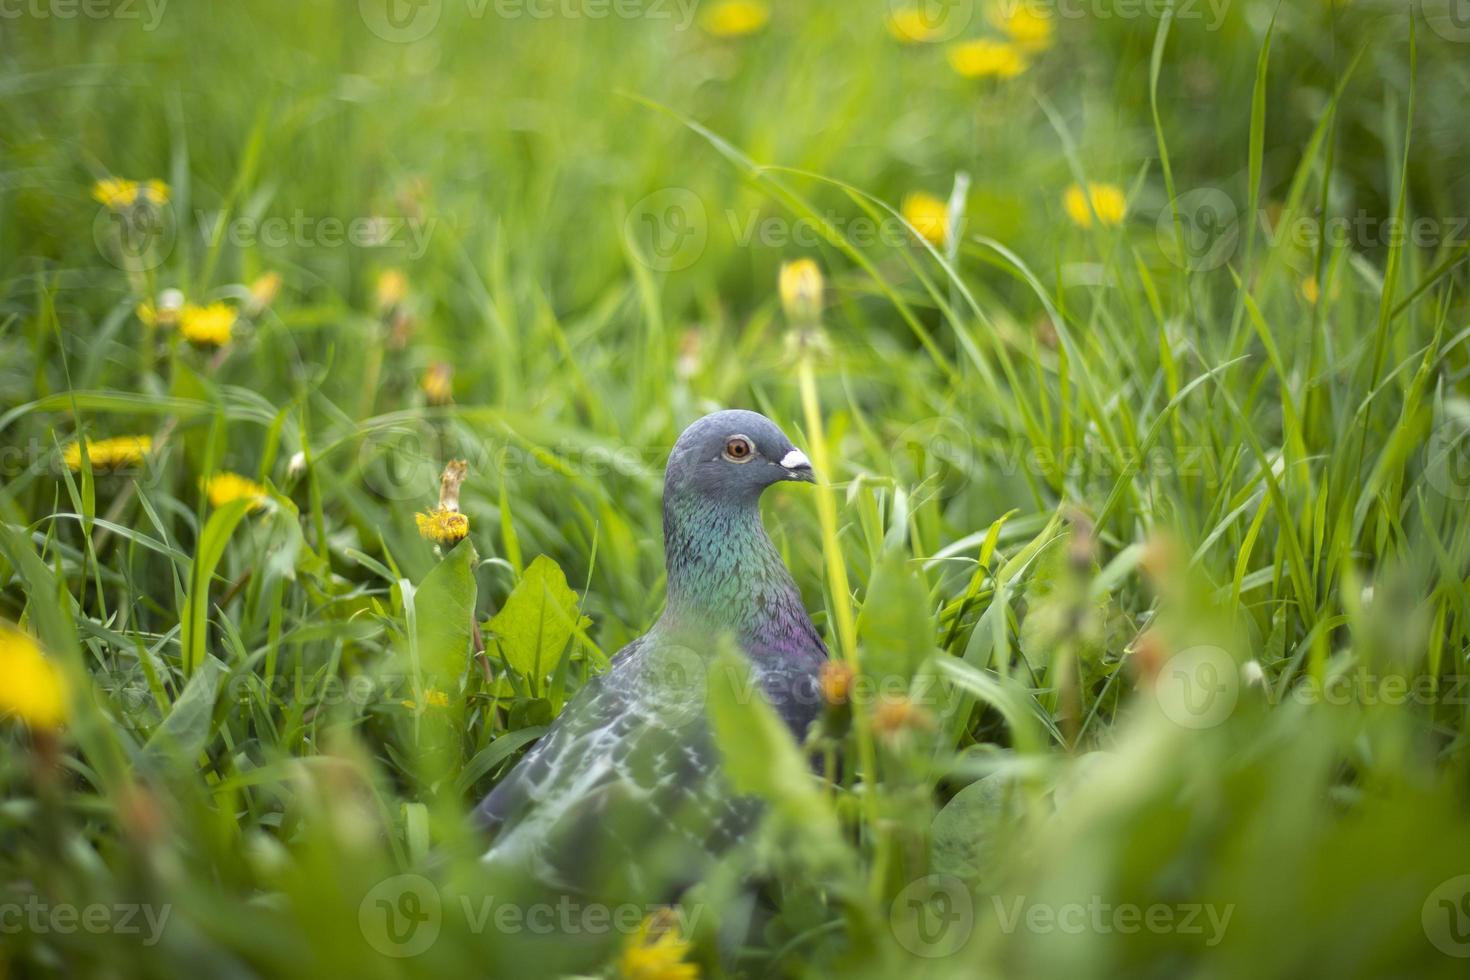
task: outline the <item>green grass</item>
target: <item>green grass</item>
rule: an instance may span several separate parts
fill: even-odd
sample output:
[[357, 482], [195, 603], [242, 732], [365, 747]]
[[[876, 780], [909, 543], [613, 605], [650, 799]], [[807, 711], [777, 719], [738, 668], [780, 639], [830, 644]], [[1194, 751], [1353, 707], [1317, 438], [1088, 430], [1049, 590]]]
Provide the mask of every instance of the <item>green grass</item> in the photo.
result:
[[[464, 816], [606, 659], [655, 620], [663, 601], [660, 471], [681, 427], [718, 406], [764, 410], [820, 461], [831, 488], [771, 491], [765, 518], [829, 644], [883, 691], [919, 707], [900, 736], [876, 698], [857, 698], [836, 782], [811, 777], [758, 705], [715, 684], [707, 703], [736, 782], [772, 802], [764, 828], [680, 903], [704, 975], [1460, 976], [1470, 944], [1470, 483], [1470, 306], [1466, 302], [1467, 47], [1396, 4], [1229, 4], [1218, 24], [1197, 4], [1169, 18], [1061, 17], [1054, 45], [1011, 81], [961, 80], [938, 45], [901, 46], [883, 28], [887, 4], [779, 3], [763, 32], [729, 41], [663, 18], [513, 17], [451, 1], [423, 40], [391, 44], [368, 30], [355, 4], [205, 5], [173, 0], [158, 20], [24, 15], [0, 35], [0, 619], [21, 623], [65, 669], [74, 695], [59, 743], [0, 719], [0, 975], [533, 975], [610, 970], [632, 926], [531, 928], [531, 886], [485, 872]], [[241, 307], [266, 271], [283, 287], [222, 352], [200, 351], [133, 312], [165, 289]], [[173, 231], [152, 261], [121, 260], [91, 184], [106, 175], [166, 180]], [[449, 459], [466, 458], [470, 541], [442, 554], [415, 530]], [[817, 258], [829, 286], [821, 336], [797, 342], [775, 295], [781, 261]], [[59, 449], [79, 436], [152, 435], [151, 460], [120, 473], [61, 465]], [[1122, 224], [1078, 228], [1061, 205], [1068, 185], [1114, 183], [1130, 202]], [[948, 200], [960, 234], [933, 248], [902, 224], [900, 202], [918, 189]], [[227, 470], [269, 486], [266, 507], [210, 506], [200, 482]], [[425, 949], [393, 944], [383, 909], [428, 914]], [[453, 365], [453, 404], [430, 405], [419, 383], [435, 361]], [[647, 220], [666, 233], [702, 229], [703, 243], [660, 253]], [[409, 287], [395, 310], [374, 298], [383, 272], [398, 269]], [[106, 907], [100, 927], [64, 929], [54, 910]], [[399, 220], [386, 246], [364, 239], [375, 216]], [[994, 33], [978, 12], [961, 36]], [[1344, 221], [1338, 236], [1297, 234]]]

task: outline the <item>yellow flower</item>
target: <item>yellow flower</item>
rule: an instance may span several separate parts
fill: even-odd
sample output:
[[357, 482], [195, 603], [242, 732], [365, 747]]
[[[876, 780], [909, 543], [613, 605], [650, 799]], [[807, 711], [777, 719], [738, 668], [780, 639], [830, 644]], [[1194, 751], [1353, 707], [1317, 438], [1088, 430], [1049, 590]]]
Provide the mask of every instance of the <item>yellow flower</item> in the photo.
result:
[[400, 269], [391, 268], [381, 271], [377, 278], [375, 288], [377, 305], [380, 310], [388, 310], [399, 305], [407, 295], [408, 287], [408, 281], [406, 276]]
[[166, 183], [157, 179], [150, 179], [144, 183], [142, 191], [144, 199], [155, 205], [160, 206], [167, 204], [170, 198], [170, 189]]
[[787, 318], [794, 323], [806, 324], [816, 322], [821, 316], [824, 285], [823, 275], [816, 262], [809, 258], [804, 258], [782, 264], [779, 276], [779, 293]]
[[[425, 706], [443, 708], [449, 706], [449, 696], [446, 692], [431, 688], [425, 694]], [[404, 707], [416, 710], [418, 706], [416, 701], [412, 699], [406, 699], [400, 702]]]
[[34, 639], [11, 624], [0, 622], [0, 715], [14, 715], [33, 729], [56, 729], [65, 720], [67, 687], [61, 672], [42, 652]]
[[[145, 435], [135, 435], [96, 440], [85, 440], [87, 456], [93, 470], [111, 470], [141, 463], [152, 448], [152, 438]], [[77, 473], [81, 470], [82, 446], [80, 442], [74, 441], [63, 448], [63, 459], [69, 469]]]
[[901, 208], [904, 219], [923, 237], [936, 246], [942, 246], [946, 241], [947, 218], [947, 204], [938, 198], [924, 192], [912, 192], [905, 197]]
[[212, 506], [218, 508], [237, 500], [246, 499], [251, 502], [248, 510], [253, 512], [264, 508], [269, 497], [265, 487], [241, 475], [229, 472], [222, 472], [210, 476], [204, 483], [204, 490]]
[[111, 210], [121, 210], [132, 206], [137, 201], [139, 188], [137, 181], [114, 177], [109, 177], [97, 181], [93, 186], [92, 193], [93, 198]]
[[425, 539], [444, 545], [454, 545], [466, 537], [469, 530], [469, 524], [467, 516], [457, 511], [440, 507], [433, 509], [426, 513], [417, 513], [415, 517], [418, 531]]
[[[1068, 217], [1079, 227], [1090, 228], [1093, 223], [1093, 211], [1104, 226], [1115, 226], [1122, 222], [1126, 213], [1126, 199], [1121, 189], [1111, 184], [1089, 183], [1086, 195], [1080, 186], [1074, 184], [1064, 193], [1063, 204]], [[1088, 205], [1089, 196], [1091, 200], [1091, 209]]]
[[424, 391], [427, 401], [433, 405], [448, 405], [452, 400], [453, 389], [452, 384], [453, 369], [449, 363], [440, 361], [433, 363], [428, 367], [420, 381], [420, 387]]
[[872, 722], [873, 731], [881, 738], [894, 742], [904, 738], [909, 732], [933, 730], [934, 725], [933, 717], [923, 706], [916, 704], [907, 697], [901, 695], [890, 698], [884, 698], [874, 711]]
[[691, 948], [690, 944], [682, 939], [677, 925], [670, 910], [665, 909], [644, 919], [637, 932], [625, 946], [618, 960], [618, 974], [625, 980], [698, 980], [699, 972], [696, 964], [685, 962]]
[[1300, 285], [1301, 296], [1311, 305], [1316, 305], [1320, 298], [1320, 287], [1315, 277], [1310, 276], [1303, 279]]
[[995, 27], [1003, 32], [1023, 51], [1034, 53], [1046, 50], [1053, 44], [1054, 21], [1050, 9], [1039, 12], [1034, 8], [1038, 0], [1001, 0], [998, 4], [992, 5], [987, 12], [987, 18]]
[[754, 0], [720, 0], [702, 15], [700, 21], [703, 28], [715, 37], [732, 38], [753, 34], [765, 26], [769, 18], [769, 10], [765, 4]]
[[219, 347], [229, 342], [237, 316], [235, 310], [227, 304], [220, 302], [201, 307], [193, 304], [184, 305], [180, 317], [180, 332], [185, 339], [197, 345]]
[[1027, 60], [1019, 47], [1011, 43], [982, 38], [956, 44], [949, 49], [949, 61], [956, 72], [969, 79], [991, 77], [1007, 79], [1020, 75], [1028, 66]]
[[158, 321], [156, 309], [152, 301], [148, 300], [144, 300], [135, 307], [135, 313], [138, 318], [145, 326], [152, 327], [156, 325]]
[[903, 44], [916, 44], [929, 42], [937, 38], [941, 32], [941, 26], [923, 10], [918, 7], [907, 7], [893, 12], [887, 21], [887, 29], [894, 38]]
[[251, 300], [250, 305], [253, 310], [258, 311], [268, 308], [278, 295], [282, 282], [282, 277], [278, 272], [270, 271], [256, 278], [250, 285]]

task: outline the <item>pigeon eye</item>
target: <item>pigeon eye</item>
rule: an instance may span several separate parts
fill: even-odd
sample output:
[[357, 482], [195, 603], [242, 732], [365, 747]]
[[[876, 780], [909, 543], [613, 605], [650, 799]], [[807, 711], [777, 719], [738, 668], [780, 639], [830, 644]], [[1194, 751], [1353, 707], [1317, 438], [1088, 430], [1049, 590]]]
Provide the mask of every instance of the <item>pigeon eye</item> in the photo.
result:
[[724, 455], [726, 459], [735, 462], [743, 462], [749, 459], [754, 453], [754, 447], [748, 438], [742, 435], [737, 435], [729, 438], [725, 444]]

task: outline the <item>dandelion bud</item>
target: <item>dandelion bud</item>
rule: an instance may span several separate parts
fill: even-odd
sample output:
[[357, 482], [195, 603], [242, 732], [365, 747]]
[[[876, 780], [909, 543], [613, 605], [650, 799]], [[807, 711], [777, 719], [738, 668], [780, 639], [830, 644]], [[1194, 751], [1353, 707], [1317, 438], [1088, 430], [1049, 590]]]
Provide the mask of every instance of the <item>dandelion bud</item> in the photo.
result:
[[845, 705], [849, 700], [855, 673], [849, 665], [841, 661], [829, 661], [823, 664], [820, 673], [820, 687], [823, 699], [828, 705]]
[[270, 271], [256, 278], [250, 285], [251, 300], [248, 308], [252, 314], [258, 313], [268, 308], [278, 295], [282, 282], [282, 278], [278, 272]]
[[420, 381], [420, 386], [429, 404], [436, 406], [449, 405], [453, 399], [452, 381], [453, 369], [449, 363], [440, 361], [432, 364], [428, 367]]
[[289, 458], [287, 469], [287, 478], [294, 480], [304, 473], [307, 463], [304, 451], [297, 451]]
[[891, 743], [899, 742], [911, 733], [933, 730], [934, 720], [928, 711], [905, 696], [884, 699], [875, 710], [872, 723], [874, 732], [881, 738]]
[[785, 315], [793, 325], [806, 325], [815, 323], [820, 319], [823, 300], [824, 278], [816, 262], [808, 258], [804, 258], [782, 264], [779, 279], [779, 292]]
[[408, 283], [406, 275], [400, 270], [395, 268], [385, 270], [378, 275], [376, 283], [376, 298], [378, 309], [385, 312], [391, 310], [399, 305], [407, 295]]

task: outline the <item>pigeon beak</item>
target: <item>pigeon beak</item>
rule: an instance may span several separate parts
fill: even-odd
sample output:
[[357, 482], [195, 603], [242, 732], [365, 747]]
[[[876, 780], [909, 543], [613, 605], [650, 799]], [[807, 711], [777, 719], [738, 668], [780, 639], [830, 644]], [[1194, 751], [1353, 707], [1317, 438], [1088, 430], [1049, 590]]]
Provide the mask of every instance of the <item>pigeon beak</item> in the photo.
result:
[[780, 460], [779, 464], [785, 472], [785, 478], [793, 481], [815, 483], [815, 477], [810, 461], [806, 455], [797, 449], [793, 448]]

